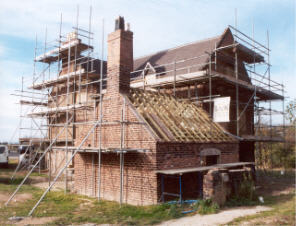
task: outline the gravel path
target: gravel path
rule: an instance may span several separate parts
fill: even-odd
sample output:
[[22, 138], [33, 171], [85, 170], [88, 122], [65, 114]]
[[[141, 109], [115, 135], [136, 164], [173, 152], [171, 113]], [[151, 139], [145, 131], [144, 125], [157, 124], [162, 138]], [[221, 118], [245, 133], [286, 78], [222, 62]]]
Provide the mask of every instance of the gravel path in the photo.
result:
[[236, 218], [248, 215], [252, 215], [260, 212], [270, 210], [271, 208], [263, 206], [258, 206], [250, 208], [242, 207], [238, 207], [234, 209], [230, 209], [222, 211], [216, 214], [205, 215], [201, 215], [197, 214], [193, 216], [185, 217], [178, 219], [168, 221], [161, 224], [158, 226], [211, 226], [216, 225], [225, 224], [231, 221]]

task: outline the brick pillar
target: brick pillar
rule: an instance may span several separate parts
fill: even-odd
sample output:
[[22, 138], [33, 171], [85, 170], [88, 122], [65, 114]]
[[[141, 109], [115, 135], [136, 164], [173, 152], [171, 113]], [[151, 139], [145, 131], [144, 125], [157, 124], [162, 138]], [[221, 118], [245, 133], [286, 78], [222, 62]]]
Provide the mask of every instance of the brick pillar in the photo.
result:
[[212, 169], [204, 176], [203, 185], [203, 198], [206, 199], [210, 199], [214, 202], [220, 205], [222, 205], [225, 203], [226, 199], [229, 194], [229, 184], [228, 186], [229, 176], [227, 170], [217, 169]]
[[111, 95], [111, 96], [115, 95], [119, 93], [129, 93], [130, 83], [130, 73], [133, 69], [133, 34], [130, 30], [125, 30], [124, 25], [124, 19], [120, 16], [116, 21], [115, 31], [108, 35], [108, 56], [107, 71], [108, 77], [107, 84], [107, 95]]

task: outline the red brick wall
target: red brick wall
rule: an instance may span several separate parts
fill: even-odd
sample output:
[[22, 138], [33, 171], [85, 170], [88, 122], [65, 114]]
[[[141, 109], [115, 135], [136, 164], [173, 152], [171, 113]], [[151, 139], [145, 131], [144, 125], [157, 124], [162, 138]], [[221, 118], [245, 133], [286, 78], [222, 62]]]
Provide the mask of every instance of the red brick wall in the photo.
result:
[[[124, 158], [124, 179], [123, 202], [136, 205], [142, 205], [157, 204], [157, 184], [156, 175], [150, 165], [151, 163], [151, 154], [133, 153], [127, 153]], [[94, 153], [94, 154], [87, 153], [83, 154], [81, 153], [75, 157], [75, 189], [78, 193], [93, 196], [98, 196], [98, 154]], [[119, 159], [119, 155], [114, 153], [102, 153], [101, 170], [101, 199], [119, 201], [120, 197], [120, 178]], [[92, 158], [94, 158], [94, 165], [93, 162]]]
[[[128, 203], [138, 205], [157, 204], [157, 179], [154, 171], [156, 168], [156, 142], [154, 138], [148, 131], [145, 125], [138, 123], [141, 122], [127, 103], [124, 105], [123, 96], [119, 95], [115, 97], [111, 97], [107, 95], [104, 99], [103, 106], [103, 118], [104, 122], [109, 122], [112, 124], [102, 126], [102, 149], [113, 148], [120, 149], [121, 131], [121, 126], [119, 122], [121, 118], [122, 107], [125, 106], [124, 120], [130, 122], [124, 125], [124, 138], [124, 148], [135, 149], [144, 149], [150, 151], [147, 153], [126, 153], [124, 159], [124, 191], [123, 200]], [[97, 196], [98, 170], [98, 154], [86, 153], [88, 154], [78, 154], [75, 158], [74, 164], [75, 166], [75, 189], [79, 194], [93, 195]], [[101, 177], [101, 197], [104, 199], [119, 201], [120, 189], [120, 180], [119, 155], [112, 153], [102, 153]], [[95, 130], [95, 142], [91, 135], [84, 146], [90, 145], [92, 147], [94, 141], [95, 147], [99, 147], [99, 139], [100, 127]], [[85, 131], [78, 134], [80, 139], [75, 141], [77, 147], [89, 129], [86, 128], [80, 128]], [[99, 111], [99, 105], [97, 110]]]
[[[46, 156], [46, 160], [48, 169], [52, 170], [51, 171], [52, 176], [54, 176], [58, 174], [61, 169], [65, 166], [66, 160], [66, 150], [56, 149], [52, 149], [51, 153], [48, 152]], [[67, 159], [70, 159], [71, 155], [71, 150], [69, 150], [67, 155]], [[73, 161], [69, 164], [69, 167], [67, 168], [74, 168]], [[68, 173], [68, 176], [70, 176], [70, 173]], [[63, 176], [65, 173], [64, 171]]]
[[[211, 143], [207, 144], [193, 143], [157, 143], [157, 166], [158, 170], [169, 169], [188, 168], [201, 166], [200, 161], [201, 161], [200, 152], [207, 148], [215, 148], [221, 150], [220, 163], [224, 163], [239, 162], [239, 152], [238, 154], [239, 144], [237, 143]], [[182, 174], [182, 193], [183, 198], [188, 199], [196, 199], [200, 196], [199, 189], [200, 184], [197, 171], [195, 173]], [[180, 175], [176, 175], [173, 177], [164, 176], [164, 188], [165, 192], [179, 194], [180, 190], [179, 178], [177, 177]], [[161, 197], [161, 177], [162, 176], [158, 175], [158, 199], [162, 198]], [[177, 199], [176, 197], [170, 196], [165, 196], [165, 200]]]
[[171, 143], [161, 142], [163, 143], [158, 143], [157, 148], [157, 158], [156, 156], [157, 164], [157, 168], [160, 169], [186, 168], [193, 167], [197, 167], [201, 166], [200, 163], [200, 153], [203, 149], [208, 148], [218, 148], [221, 152], [221, 156], [220, 163], [226, 163], [237, 162], [239, 161], [238, 150], [238, 143], [203, 143], [205, 144], [197, 143]]
[[133, 34], [131, 31], [127, 31], [119, 29], [113, 32], [108, 35], [108, 64], [107, 70], [108, 76], [107, 89], [107, 93], [109, 94], [128, 93], [130, 86], [130, 73], [133, 69]]

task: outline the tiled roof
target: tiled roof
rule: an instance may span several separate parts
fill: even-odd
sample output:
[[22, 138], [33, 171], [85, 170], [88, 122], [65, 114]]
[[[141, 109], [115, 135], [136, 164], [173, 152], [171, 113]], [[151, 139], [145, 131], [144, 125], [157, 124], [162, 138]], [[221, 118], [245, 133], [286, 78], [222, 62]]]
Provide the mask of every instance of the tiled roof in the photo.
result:
[[[162, 51], [146, 56], [138, 58], [134, 60], [134, 71], [131, 75], [131, 79], [141, 78], [141, 72], [146, 66], [148, 62], [153, 67], [158, 76], [166, 76], [181, 75], [200, 71], [209, 67], [209, 54], [212, 54], [212, 61], [214, 61], [214, 56], [213, 52], [215, 48], [231, 45], [235, 42], [231, 31], [228, 27], [221, 35], [211, 38], [191, 43], [174, 48]], [[264, 61], [264, 58], [250, 49], [238, 42], [237, 49], [240, 60], [238, 63], [239, 70], [242, 71], [239, 75], [239, 79], [250, 83], [250, 80], [246, 72], [244, 74], [245, 68], [243, 62], [260, 62]], [[230, 55], [233, 54], [233, 48], [227, 48], [222, 51], [228, 52], [228, 55], [224, 54], [220, 51], [217, 52], [217, 60], [223, 60], [227, 64], [234, 64], [234, 57]]]
[[[222, 36], [218, 36], [213, 38], [204, 40], [167, 50], [161, 51], [151, 55], [139, 58], [134, 60], [134, 71], [140, 70], [144, 68], [148, 62], [155, 67], [157, 73], [173, 70], [174, 66], [172, 63], [175, 61], [181, 61], [185, 59], [189, 59], [194, 58], [194, 59], [178, 63], [176, 66], [178, 69], [195, 65], [193, 69], [192, 67], [192, 72], [198, 71], [202, 69], [206, 64], [205, 63], [209, 60], [209, 56], [206, 52], [211, 52], [215, 47], [215, 43], [219, 42]], [[184, 74], [184, 71], [178, 70], [176, 74]], [[136, 77], [140, 75], [136, 73], [131, 76]], [[156, 67], [164, 64], [170, 64], [164, 66]]]
[[141, 115], [152, 129], [162, 141], [177, 142], [199, 142], [203, 143], [208, 142], [235, 142], [234, 138], [224, 132], [224, 130], [218, 124], [213, 122], [205, 111], [190, 101], [182, 100], [178, 100], [174, 97], [170, 95], [150, 91], [146, 91], [139, 89], [131, 89], [130, 92], [129, 99], [135, 108]]

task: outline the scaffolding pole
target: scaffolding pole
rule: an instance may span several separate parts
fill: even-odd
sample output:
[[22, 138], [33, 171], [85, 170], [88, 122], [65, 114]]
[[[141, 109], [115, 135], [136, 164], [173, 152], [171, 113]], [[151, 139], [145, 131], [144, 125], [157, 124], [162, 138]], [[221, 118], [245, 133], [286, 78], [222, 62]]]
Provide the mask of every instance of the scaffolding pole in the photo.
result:
[[236, 135], [238, 136], [240, 135], [240, 131], [239, 131], [240, 129], [239, 124], [240, 126], [239, 119], [239, 95], [238, 78], [238, 64], [237, 60], [238, 62], [237, 50], [235, 50], [235, 76], [237, 83], [236, 81], [235, 88], [236, 105]]
[[27, 179], [31, 174], [33, 171], [38, 165], [43, 158], [50, 149], [51, 148], [53, 144], [58, 138], [62, 133], [64, 130], [66, 126], [67, 125], [65, 125], [62, 130], [58, 133], [54, 140], [43, 153], [39, 159], [27, 174], [20, 184], [19, 184], [17, 188], [5, 204], [6, 207], [12, 199], [16, 194]]
[[125, 143], [124, 145], [125, 135], [125, 108], [126, 102], [124, 97], [124, 101], [121, 113], [120, 133], [120, 206], [121, 206], [123, 202], [123, 198], [124, 182], [124, 155], [123, 150]]
[[100, 122], [99, 129], [99, 142], [98, 161], [98, 197], [99, 201], [101, 197], [101, 160], [102, 142], [102, 125], [103, 109], [102, 111], [103, 103], [103, 96], [102, 92], [103, 86], [103, 72], [104, 72], [103, 68], [104, 50], [104, 19], [102, 19], [102, 29], [101, 52], [100, 71], [100, 91], [99, 102], [100, 100], [99, 107], [99, 118]]
[[59, 172], [51, 184], [43, 194], [35, 205], [29, 213], [28, 216], [31, 216], [32, 214], [38, 206], [45, 196], [50, 190], [54, 184], [55, 184], [57, 180], [63, 172], [68, 166], [73, 159], [74, 157], [80, 149], [85, 142], [89, 136], [95, 129], [98, 126], [99, 122], [98, 120], [89, 131], [80, 144], [75, 150], [69, 160], [68, 159], [64, 166]]

